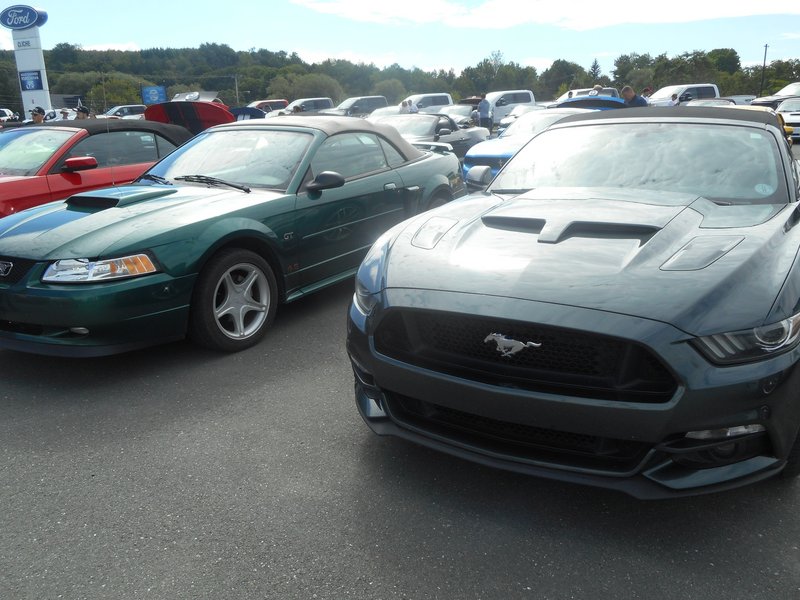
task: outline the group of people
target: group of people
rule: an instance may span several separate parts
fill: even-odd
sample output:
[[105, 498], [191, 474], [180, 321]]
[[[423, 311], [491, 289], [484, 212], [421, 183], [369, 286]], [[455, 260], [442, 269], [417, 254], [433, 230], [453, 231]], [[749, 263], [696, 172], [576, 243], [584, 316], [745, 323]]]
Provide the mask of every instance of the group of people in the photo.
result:
[[[31, 119], [27, 124], [41, 124], [45, 121], [46, 113], [43, 107], [37, 106], [32, 109], [30, 109]], [[74, 120], [82, 120], [91, 118], [89, 109], [85, 106], [82, 105], [77, 107]], [[60, 111], [62, 120], [68, 120], [70, 111], [65, 108]]]
[[400, 106], [400, 114], [414, 114], [419, 112], [418, 107], [410, 100], [403, 100]]

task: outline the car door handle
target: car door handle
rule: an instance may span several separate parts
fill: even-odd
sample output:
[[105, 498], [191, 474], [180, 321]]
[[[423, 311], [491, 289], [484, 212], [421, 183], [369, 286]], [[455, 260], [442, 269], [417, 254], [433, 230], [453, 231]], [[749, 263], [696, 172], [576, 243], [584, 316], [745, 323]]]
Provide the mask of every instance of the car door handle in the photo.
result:
[[392, 191], [397, 189], [397, 185], [394, 183], [388, 183], [384, 185], [384, 190], [388, 191]]

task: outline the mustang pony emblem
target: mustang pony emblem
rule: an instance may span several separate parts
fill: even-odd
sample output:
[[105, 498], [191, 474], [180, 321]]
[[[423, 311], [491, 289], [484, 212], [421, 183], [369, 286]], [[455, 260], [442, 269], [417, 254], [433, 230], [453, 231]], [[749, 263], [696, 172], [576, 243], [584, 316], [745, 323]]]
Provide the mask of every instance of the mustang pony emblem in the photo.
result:
[[10, 272], [13, 267], [13, 263], [4, 261], [0, 261], [0, 276], [5, 276], [9, 275]]
[[484, 340], [484, 344], [493, 341], [496, 343], [498, 352], [500, 352], [503, 357], [511, 356], [527, 348], [537, 348], [541, 346], [541, 343], [531, 342], [533, 341], [523, 342], [512, 339], [503, 334], [497, 333], [490, 333]]

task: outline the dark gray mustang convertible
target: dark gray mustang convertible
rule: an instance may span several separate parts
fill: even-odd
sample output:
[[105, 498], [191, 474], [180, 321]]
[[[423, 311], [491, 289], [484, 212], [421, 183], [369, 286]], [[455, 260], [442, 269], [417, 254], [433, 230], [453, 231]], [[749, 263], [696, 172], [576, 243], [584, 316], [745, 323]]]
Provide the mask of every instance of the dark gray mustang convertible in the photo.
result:
[[[645, 109], [570, 116], [536, 137], [511, 160], [484, 192], [406, 221], [381, 236], [360, 267], [349, 315], [347, 345], [355, 374], [357, 407], [366, 422], [377, 434], [398, 436], [476, 462], [538, 476], [617, 489], [645, 499], [720, 491], [778, 475], [795, 477], [800, 471], [800, 347], [800, 211], [797, 168], [774, 113], [720, 108]], [[469, 170], [472, 185], [486, 181], [488, 166]]]

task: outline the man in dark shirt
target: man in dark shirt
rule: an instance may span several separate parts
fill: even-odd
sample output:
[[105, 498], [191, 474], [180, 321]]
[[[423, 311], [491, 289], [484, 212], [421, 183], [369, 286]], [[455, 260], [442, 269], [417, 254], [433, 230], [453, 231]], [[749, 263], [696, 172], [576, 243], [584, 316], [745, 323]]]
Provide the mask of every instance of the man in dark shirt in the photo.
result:
[[644, 107], [648, 106], [647, 100], [641, 96], [637, 95], [631, 86], [625, 85], [622, 90], [621, 93], [625, 101], [626, 107]]

